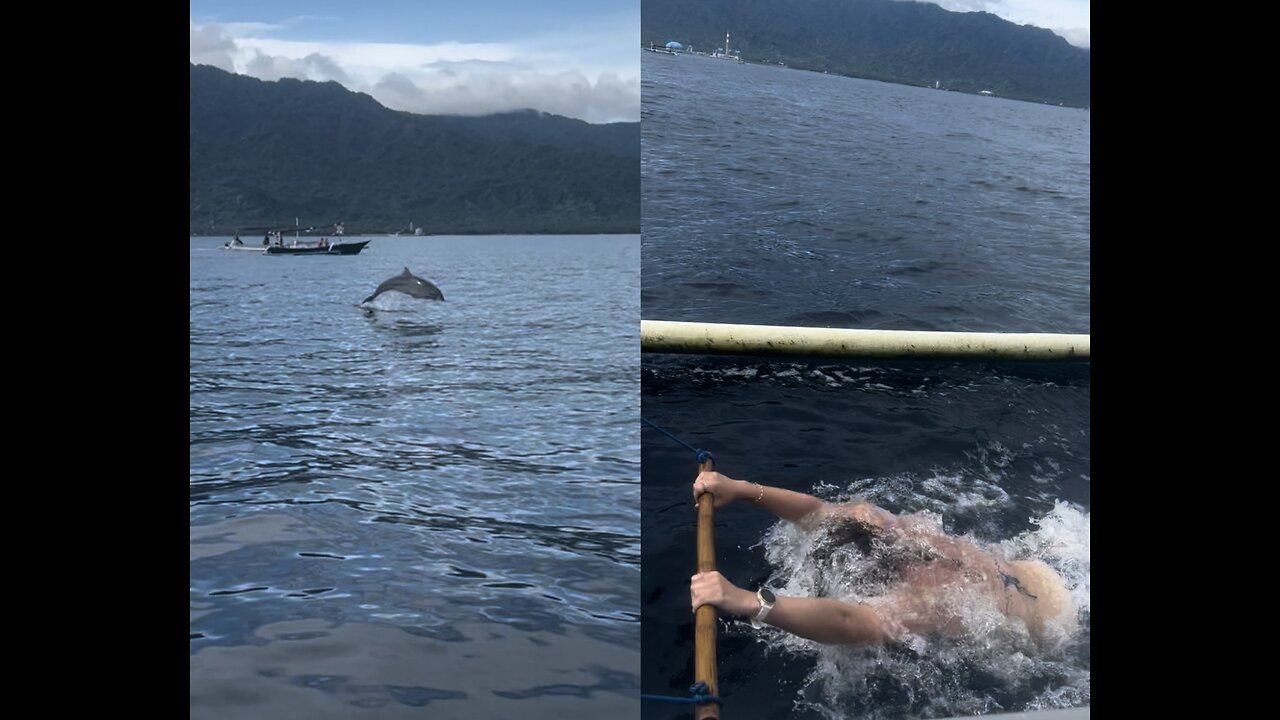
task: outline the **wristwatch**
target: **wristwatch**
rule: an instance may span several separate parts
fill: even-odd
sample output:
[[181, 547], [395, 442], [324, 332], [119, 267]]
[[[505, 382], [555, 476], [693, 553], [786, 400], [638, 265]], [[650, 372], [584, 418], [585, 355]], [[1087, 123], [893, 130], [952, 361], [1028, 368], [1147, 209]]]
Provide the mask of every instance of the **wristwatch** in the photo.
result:
[[758, 590], [756, 594], [760, 604], [760, 609], [752, 619], [751, 623], [753, 627], [758, 628], [762, 627], [776, 600], [774, 593], [768, 588], [763, 587]]

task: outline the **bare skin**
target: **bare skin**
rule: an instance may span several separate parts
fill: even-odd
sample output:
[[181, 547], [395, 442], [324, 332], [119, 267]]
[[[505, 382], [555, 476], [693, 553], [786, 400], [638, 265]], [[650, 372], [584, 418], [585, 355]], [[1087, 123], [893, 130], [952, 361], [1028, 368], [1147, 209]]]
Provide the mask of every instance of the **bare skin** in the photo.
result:
[[[1006, 561], [968, 540], [949, 536], [929, 518], [913, 515], [897, 516], [868, 502], [829, 503], [810, 495], [735, 479], [716, 472], [702, 472], [692, 484], [695, 500], [704, 493], [712, 493], [717, 508], [744, 499], [783, 519], [811, 528], [827, 520], [850, 519], [868, 534], [891, 538], [922, 560], [903, 567], [901, 583], [893, 592], [863, 604], [851, 604], [828, 598], [778, 597], [765, 622], [802, 637], [826, 644], [873, 644], [895, 642], [907, 633], [963, 635], [963, 623], [946, 602], [949, 591], [958, 590], [988, 594], [1003, 614], [1023, 620], [1035, 641], [1045, 642], [1047, 621], [1064, 622], [1071, 614], [1071, 605], [1063, 580], [1041, 561]], [[761, 607], [755, 593], [732, 584], [718, 572], [695, 574], [691, 580], [691, 602], [694, 609], [708, 603], [731, 615], [754, 617]]]

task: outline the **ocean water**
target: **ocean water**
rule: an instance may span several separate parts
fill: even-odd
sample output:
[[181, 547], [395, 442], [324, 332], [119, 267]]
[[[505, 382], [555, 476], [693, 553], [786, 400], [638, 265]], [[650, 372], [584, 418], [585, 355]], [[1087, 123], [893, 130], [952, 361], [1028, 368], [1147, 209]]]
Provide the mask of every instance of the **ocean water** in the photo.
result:
[[[711, 59], [642, 53], [642, 315], [646, 319], [885, 329], [1088, 333], [1090, 329], [1090, 169], [1089, 112]], [[866, 497], [896, 513], [921, 513], [1005, 557], [1042, 559], [1061, 573], [1071, 590], [1079, 627], [1046, 650], [1027, 642], [1025, 630], [994, 619], [960, 642], [920, 639], [896, 649], [829, 647], [722, 619], [719, 636], [719, 684], [727, 718], [941, 717], [1089, 705], [1090, 372], [1088, 364], [1034, 365], [982, 362], [842, 362], [646, 354], [642, 360], [641, 414], [694, 447], [710, 450], [725, 474], [838, 500]], [[693, 453], [654, 430], [642, 436], [642, 682], [645, 693], [681, 695], [693, 680], [693, 625], [687, 585], [694, 570]], [[740, 587], [770, 585], [785, 595], [833, 594], [857, 602], [856, 583], [832, 583], [834, 567], [814, 567], [815, 537], [752, 507], [731, 505], [716, 511], [717, 568]], [[643, 718], [688, 717], [680, 706], [645, 702]], [[975, 607], [965, 617], [976, 629], [984, 620]]]
[[[192, 238], [190, 253], [190, 494], [191, 716], [195, 718], [558, 718], [588, 710], [612, 717], [637, 717], [640, 679], [638, 344], [639, 237], [625, 236], [379, 237], [355, 257], [288, 257], [222, 250], [223, 238]], [[363, 308], [359, 301], [404, 267], [440, 286], [445, 302], [424, 301], [389, 292]]]

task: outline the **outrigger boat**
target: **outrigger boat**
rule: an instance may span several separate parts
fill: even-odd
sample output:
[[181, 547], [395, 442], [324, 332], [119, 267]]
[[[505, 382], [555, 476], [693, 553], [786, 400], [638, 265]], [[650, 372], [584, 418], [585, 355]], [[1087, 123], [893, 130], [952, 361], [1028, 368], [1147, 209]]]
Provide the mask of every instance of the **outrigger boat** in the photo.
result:
[[[651, 320], [641, 320], [641, 353], [711, 354], [855, 358], [862, 359], [955, 359], [1090, 362], [1090, 334], [910, 331], [774, 326]], [[721, 716], [717, 660], [717, 609], [709, 603], [696, 607], [694, 622], [694, 683], [690, 688], [690, 697], [677, 700], [693, 704], [695, 720], [718, 720]], [[698, 573], [715, 572], [714, 523], [715, 496], [706, 491], [697, 497], [696, 557]], [[1090, 720], [1090, 706], [1079, 708], [1037, 710], [984, 716], [988, 720]], [[696, 450], [698, 472], [715, 471], [714, 458], [705, 450]], [[642, 696], [642, 699], [671, 699], [663, 696]], [[664, 429], [643, 421], [669, 435]], [[945, 720], [963, 720], [956, 716]]]
[[369, 240], [350, 242], [342, 242], [344, 227], [341, 222], [334, 224], [334, 243], [323, 237], [316, 241], [300, 241], [298, 236], [301, 231], [310, 232], [316, 230], [315, 226], [302, 228], [295, 217], [295, 225], [292, 229], [295, 234], [291, 247], [285, 244], [283, 234], [291, 228], [285, 227], [255, 228], [265, 232], [261, 245], [247, 244], [242, 241], [238, 232], [232, 241], [224, 243], [223, 249], [249, 251], [270, 255], [357, 255], [369, 244]]
[[268, 246], [264, 252], [269, 255], [357, 255], [371, 241], [365, 240], [364, 241], [305, 247]]

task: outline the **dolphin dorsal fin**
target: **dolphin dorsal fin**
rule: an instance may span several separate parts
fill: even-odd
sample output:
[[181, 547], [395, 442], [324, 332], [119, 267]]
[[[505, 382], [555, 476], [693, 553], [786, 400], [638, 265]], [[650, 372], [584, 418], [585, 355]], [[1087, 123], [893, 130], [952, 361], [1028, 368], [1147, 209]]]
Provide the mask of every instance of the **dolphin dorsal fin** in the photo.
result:
[[403, 270], [403, 275], [410, 275], [412, 274], [406, 265]]

